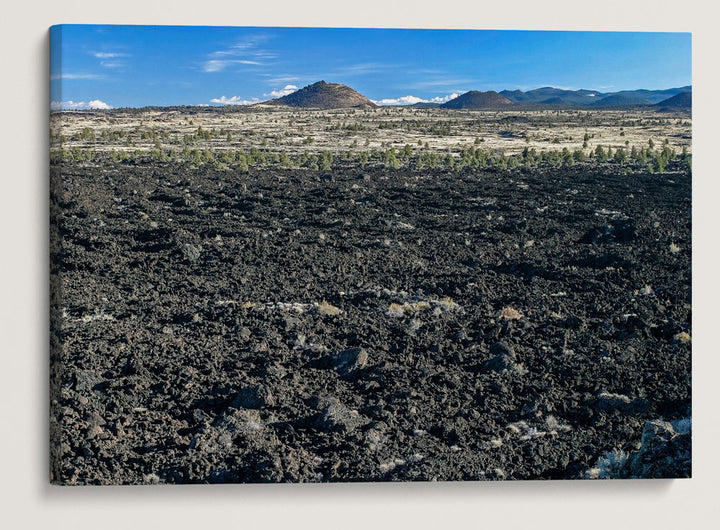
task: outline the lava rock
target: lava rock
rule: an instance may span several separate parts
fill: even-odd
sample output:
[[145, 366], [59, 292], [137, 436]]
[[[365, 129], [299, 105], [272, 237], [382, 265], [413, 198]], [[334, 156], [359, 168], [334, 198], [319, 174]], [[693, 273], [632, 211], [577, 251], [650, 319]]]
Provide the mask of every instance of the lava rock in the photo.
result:
[[233, 401], [232, 406], [236, 408], [257, 409], [262, 409], [268, 407], [274, 406], [276, 402], [273, 394], [269, 391], [265, 385], [258, 385], [246, 387], [240, 390]]
[[580, 238], [579, 242], [586, 244], [596, 244], [594, 245], [613, 243], [625, 243], [633, 241], [636, 236], [635, 224], [632, 220], [626, 219], [617, 219], [601, 227], [593, 228], [587, 232]]
[[264, 430], [264, 425], [256, 411], [240, 409], [236, 410], [229, 409], [226, 413], [213, 424], [214, 427], [232, 433], [242, 433], [249, 434], [258, 432]]
[[75, 377], [75, 391], [85, 393], [92, 390], [96, 386], [100, 384], [104, 381], [100, 375], [93, 371], [85, 370], [78, 372]]
[[192, 262], [196, 261], [199, 259], [202, 252], [202, 247], [187, 243], [180, 246], [180, 250], [183, 257]]
[[691, 465], [691, 431], [690, 418], [673, 423], [661, 420], [652, 420], [645, 423], [641, 439], [641, 446], [638, 452], [629, 459], [629, 469], [631, 475], [641, 478], [657, 478], [690, 477]]
[[354, 347], [346, 350], [338, 354], [335, 358], [336, 366], [335, 368], [340, 375], [344, 376], [349, 375], [357, 371], [366, 367], [368, 363], [368, 353], [364, 348], [358, 347]]
[[507, 345], [501, 342], [497, 342], [490, 346], [490, 352], [495, 355], [494, 357], [482, 365], [482, 371], [493, 371], [502, 373], [513, 370], [518, 366], [515, 364], [516, 355], [513, 349]]
[[594, 479], [635, 478], [689, 478], [691, 474], [691, 420], [689, 417], [670, 422], [662, 420], [647, 420], [644, 425], [639, 450], [629, 453], [622, 451], [612, 451], [598, 459], [596, 466], [586, 471], [585, 477]]
[[639, 398], [631, 398], [625, 395], [609, 393], [605, 391], [601, 391], [596, 396], [595, 406], [599, 409], [609, 411], [617, 411], [629, 413], [634, 413], [646, 411], [649, 405], [646, 400]]
[[331, 403], [325, 407], [319, 416], [317, 422], [317, 426], [325, 430], [336, 431], [351, 432], [360, 426], [368, 422], [368, 420], [362, 416], [356, 411], [348, 408], [340, 403]]

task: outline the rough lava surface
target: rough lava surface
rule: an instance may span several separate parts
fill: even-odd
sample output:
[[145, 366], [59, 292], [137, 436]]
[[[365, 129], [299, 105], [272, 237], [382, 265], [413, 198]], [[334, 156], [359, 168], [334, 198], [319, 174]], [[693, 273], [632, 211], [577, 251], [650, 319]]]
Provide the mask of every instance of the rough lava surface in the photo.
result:
[[532, 479], [573, 479], [603, 476], [690, 476], [691, 397], [691, 176], [684, 174], [627, 173], [603, 167], [456, 173], [346, 169], [328, 172], [297, 170], [218, 171], [159, 164], [67, 165], [54, 169], [52, 242], [51, 482], [61, 484], [97, 484]]

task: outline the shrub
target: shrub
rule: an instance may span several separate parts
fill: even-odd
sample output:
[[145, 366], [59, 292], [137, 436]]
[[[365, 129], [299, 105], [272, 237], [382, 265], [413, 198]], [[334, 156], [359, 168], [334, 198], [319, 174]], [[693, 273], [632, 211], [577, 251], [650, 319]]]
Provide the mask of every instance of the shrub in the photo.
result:
[[394, 148], [390, 148], [390, 149], [384, 152], [383, 158], [383, 162], [386, 166], [391, 168], [396, 169], [400, 167], [400, 162], [397, 158], [396, 152]]
[[333, 162], [333, 154], [328, 151], [323, 151], [321, 154], [319, 168], [325, 171], [330, 170]]
[[598, 145], [595, 150], [595, 157], [599, 162], [603, 162], [607, 161], [607, 156], [602, 146]]
[[319, 168], [318, 161], [318, 157], [315, 155], [308, 155], [306, 161], [307, 159], [306, 164], [305, 164], [308, 169], [314, 170], [318, 170]]
[[572, 154], [566, 146], [562, 150], [561, 155], [563, 163], [567, 165], [573, 162], [574, 159]]
[[625, 149], [621, 148], [618, 148], [615, 153], [613, 157], [613, 160], [621, 164], [625, 162], [627, 159]]
[[504, 308], [498, 312], [497, 317], [504, 320], [518, 320], [524, 317], [520, 312], [513, 308], [508, 306]]
[[151, 159], [164, 162], [168, 161], [169, 159], [165, 152], [161, 149], [156, 148], [151, 151], [150, 154]]
[[239, 171], [245, 172], [249, 171], [249, 166], [247, 158], [245, 154], [241, 153], [237, 153], [235, 158], [236, 158], [237, 167]]

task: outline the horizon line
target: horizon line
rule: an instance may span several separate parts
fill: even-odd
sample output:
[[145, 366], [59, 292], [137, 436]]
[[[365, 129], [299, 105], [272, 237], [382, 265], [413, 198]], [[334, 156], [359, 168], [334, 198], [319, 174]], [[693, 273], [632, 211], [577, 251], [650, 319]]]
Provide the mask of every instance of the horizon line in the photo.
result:
[[[213, 108], [236, 107], [251, 107], [279, 99], [280, 97], [263, 100], [254, 101], [250, 103], [228, 104], [210, 102], [206, 103], [148, 104], [137, 106], [108, 106], [111, 108], [60, 108], [50, 109], [51, 112], [66, 111], [91, 111], [106, 110], [139, 109], [154, 107], [160, 108], [183, 107]], [[497, 89], [481, 90], [471, 89], [463, 92], [448, 101], [473, 91], [485, 93], [490, 92], [500, 93], [504, 91], [526, 93], [547, 88], [575, 92], [585, 91], [611, 95], [621, 92], [648, 91], [661, 91], [688, 88], [692, 89], [692, 83], [686, 85], [663, 88], [642, 88], [624, 89], [607, 92], [600, 90], [583, 88], [577, 89], [563, 88], [550, 85], [545, 85], [526, 90], [516, 89]], [[584, 105], [574, 104], [551, 104], [539, 102], [530, 102], [523, 104], [538, 105], [584, 107]], [[331, 81], [319, 80], [304, 86], [292, 92], [294, 93], [305, 88], [324, 81], [328, 83], [339, 84], [353, 88], [343, 83], [335, 83]], [[416, 104], [379, 104], [380, 107], [410, 107]], [[51, 106], [56, 103], [62, 105], [64, 101], [50, 101]], [[417, 103], [427, 103], [434, 104], [431, 100], [423, 100]], [[369, 99], [376, 104], [384, 99], [375, 100]], [[412, 97], [412, 93], [401, 97]], [[95, 98], [91, 101], [96, 101], [101, 98]], [[443, 104], [437, 102], [438, 106]], [[629, 106], [637, 106], [637, 104]]]

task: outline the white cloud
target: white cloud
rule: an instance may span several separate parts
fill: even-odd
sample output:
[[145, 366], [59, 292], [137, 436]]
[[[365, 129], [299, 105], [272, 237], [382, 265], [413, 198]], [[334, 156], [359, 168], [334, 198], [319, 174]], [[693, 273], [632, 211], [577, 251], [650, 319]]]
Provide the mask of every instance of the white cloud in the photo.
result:
[[51, 101], [50, 106], [51, 110], [86, 110], [90, 109], [97, 110], [106, 110], [114, 108], [103, 101], [95, 99], [88, 102], [81, 101], [77, 102], [71, 100], [65, 101]]
[[291, 83], [299, 81], [302, 79], [301, 77], [292, 75], [284, 76], [271, 77], [272, 74], [260, 74], [261, 76], [268, 77], [267, 82], [272, 84]]
[[233, 64], [255, 65], [259, 65], [263, 64], [257, 61], [247, 60], [213, 59], [205, 62], [203, 67], [204, 71], [209, 73], [222, 71], [227, 67]]
[[219, 98], [213, 98], [209, 102], [224, 105], [249, 105], [260, 102], [257, 98], [253, 98], [253, 100], [244, 100], [237, 96], [233, 96], [228, 98], [224, 95]]
[[339, 77], [360, 75], [373, 74], [380, 72], [378, 71], [395, 69], [400, 67], [400, 65], [387, 63], [369, 62], [367, 63], [363, 63], [351, 65], [348, 65], [331, 74], [334, 78], [335, 76]]
[[462, 94], [458, 93], [452, 93], [452, 94], [440, 97], [435, 97], [430, 100], [431, 102], [436, 103], [444, 103], [460, 96]]
[[65, 73], [60, 74], [55, 74], [51, 75], [50, 80], [68, 79], [73, 80], [94, 79], [102, 79], [103, 76], [95, 74], [81, 74]]
[[107, 68], [121, 68], [127, 65], [120, 59], [132, 56], [128, 53], [114, 52], [93, 52], [92, 55], [96, 58], [100, 59], [100, 66]]
[[205, 72], [216, 72], [224, 69], [226, 65], [226, 61], [214, 60], [210, 60], [205, 62], [203, 68]]
[[383, 106], [406, 105], [412, 105], [418, 103], [437, 103], [439, 104], [444, 103], [459, 96], [458, 92], [448, 95], [434, 97], [430, 99], [423, 99], [415, 96], [409, 95], [393, 99], [391, 98], [374, 101], [377, 105]]
[[93, 54], [96, 58], [104, 59], [113, 58], [125, 57], [129, 57], [130, 55], [126, 53], [114, 53], [98, 52]]
[[274, 90], [269, 93], [265, 94], [264, 93], [264, 97], [278, 98], [292, 93], [298, 90], [297, 86], [291, 84], [287, 84], [283, 89], [279, 90]]
[[218, 72], [223, 70], [229, 66], [238, 64], [247, 65], [263, 65], [268, 60], [276, 58], [275, 54], [259, 48], [258, 45], [268, 39], [268, 36], [257, 35], [236, 43], [230, 47], [212, 52], [207, 55], [208, 59], [203, 64], [203, 70], [209, 73]]
[[[70, 100], [65, 102], [57, 101], [51, 101], [50, 106], [51, 110], [76, 109], [79, 104], [74, 102]], [[84, 102], [80, 102], [80, 104], [84, 105]]]
[[377, 105], [387, 106], [400, 105], [411, 105], [416, 103], [425, 102], [429, 102], [418, 97], [409, 95], [398, 98], [392, 99], [385, 99], [374, 101]]
[[97, 109], [106, 110], [114, 108], [103, 101], [95, 99], [97, 100], [91, 100], [88, 104], [89, 108], [92, 109]]

